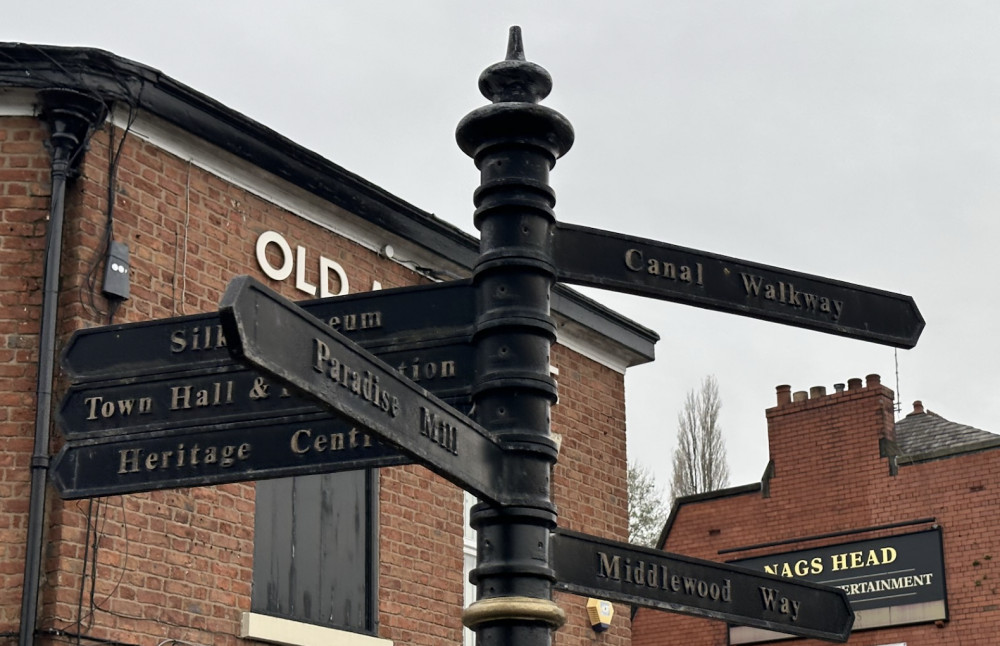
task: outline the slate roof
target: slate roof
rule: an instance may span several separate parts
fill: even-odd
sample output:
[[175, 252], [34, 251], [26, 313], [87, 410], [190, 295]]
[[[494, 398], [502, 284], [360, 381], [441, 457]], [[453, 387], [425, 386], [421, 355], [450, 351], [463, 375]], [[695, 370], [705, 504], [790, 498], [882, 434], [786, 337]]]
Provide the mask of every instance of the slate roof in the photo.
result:
[[953, 455], [994, 448], [1000, 448], [1000, 435], [948, 420], [929, 410], [925, 410], [920, 402], [916, 402], [914, 411], [895, 423], [895, 440], [901, 456], [913, 461], [918, 461], [941, 458]]

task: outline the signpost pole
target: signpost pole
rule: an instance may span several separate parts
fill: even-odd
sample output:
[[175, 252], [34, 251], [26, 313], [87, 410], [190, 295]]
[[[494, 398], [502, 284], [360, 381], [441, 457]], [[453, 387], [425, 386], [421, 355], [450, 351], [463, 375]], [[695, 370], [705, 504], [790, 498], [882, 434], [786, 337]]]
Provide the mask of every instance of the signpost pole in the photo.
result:
[[544, 69], [525, 60], [519, 27], [511, 27], [506, 60], [488, 67], [480, 76], [479, 88], [492, 104], [473, 110], [457, 127], [458, 146], [474, 160], [481, 173], [481, 184], [475, 194], [475, 223], [481, 234], [480, 255], [473, 275], [478, 308], [474, 337], [476, 364], [473, 401], [476, 419], [508, 448], [501, 467], [508, 490], [505, 499], [517, 502], [496, 507], [481, 503], [473, 508], [471, 522], [478, 533], [477, 566], [471, 575], [479, 596], [463, 615], [464, 624], [476, 630], [478, 643], [549, 646], [553, 631], [565, 622], [564, 612], [551, 600], [555, 576], [548, 557], [549, 534], [557, 522], [550, 489], [551, 472], [558, 450], [550, 434], [550, 409], [556, 398], [556, 385], [550, 374], [550, 348], [556, 337], [549, 304], [556, 273], [552, 257], [555, 195], [548, 185], [548, 172], [573, 143], [573, 128], [561, 114], [537, 104], [551, 91], [551, 78]]

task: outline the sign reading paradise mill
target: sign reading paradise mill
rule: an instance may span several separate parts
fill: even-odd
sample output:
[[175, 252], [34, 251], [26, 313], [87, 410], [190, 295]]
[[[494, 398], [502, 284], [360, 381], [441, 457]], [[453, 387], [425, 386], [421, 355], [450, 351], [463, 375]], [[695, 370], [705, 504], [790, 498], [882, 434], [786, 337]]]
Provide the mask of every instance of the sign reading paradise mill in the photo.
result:
[[911, 297], [616, 233], [555, 222], [548, 171], [573, 143], [573, 129], [562, 115], [538, 104], [552, 89], [547, 71], [525, 60], [519, 29], [512, 27], [506, 59], [485, 69], [479, 87], [491, 103], [468, 114], [457, 129], [457, 142], [482, 171], [474, 218], [482, 240], [472, 279], [308, 302], [299, 307], [245, 276], [230, 284], [218, 313], [79, 331], [70, 341], [63, 362], [73, 382], [58, 412], [67, 441], [52, 467], [53, 481], [64, 497], [73, 498], [417, 462], [482, 499], [470, 517], [481, 544], [472, 578], [480, 594], [462, 618], [486, 643], [546, 646], [566, 615], [551, 599], [554, 589], [833, 641], [847, 641], [854, 617], [842, 590], [610, 541], [559, 529], [549, 481], [558, 452], [548, 421], [558, 389], [549, 374], [549, 349], [557, 334], [549, 310], [549, 294], [556, 281], [587, 285], [733, 313], [904, 348], [916, 344], [924, 323]]

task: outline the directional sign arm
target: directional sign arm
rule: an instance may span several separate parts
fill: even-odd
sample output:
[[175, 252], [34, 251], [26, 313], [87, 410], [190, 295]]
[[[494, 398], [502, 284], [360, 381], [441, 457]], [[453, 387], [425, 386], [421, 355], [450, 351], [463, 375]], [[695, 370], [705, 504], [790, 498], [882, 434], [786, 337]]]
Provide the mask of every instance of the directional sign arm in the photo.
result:
[[740, 567], [673, 554], [560, 529], [552, 533], [550, 539], [550, 563], [556, 574], [556, 588], [576, 594], [727, 621], [732, 624], [751, 626], [802, 636], [840, 642], [847, 641], [855, 619], [844, 590], [762, 573]]
[[488, 432], [348, 339], [292, 303], [245, 275], [231, 282], [220, 305], [220, 315], [230, 351], [234, 358], [288, 384], [305, 396], [399, 448], [444, 478], [495, 504], [503, 504], [501, 475], [504, 451]]
[[910, 348], [914, 346], [924, 326], [924, 321], [912, 298], [908, 296], [618, 233], [559, 223], [555, 233], [554, 255], [558, 281], [619, 291], [762, 319], [897, 347]]
[[[475, 295], [470, 280], [457, 280], [444, 283], [389, 289], [301, 302], [300, 306], [361, 345], [387, 352], [402, 348], [435, 347], [447, 342], [454, 345], [471, 337], [475, 318]], [[210, 313], [77, 330], [65, 348], [62, 363], [74, 382], [112, 379], [140, 375], [161, 374], [215, 367], [230, 360], [226, 347], [227, 342], [218, 315]]]
[[214, 485], [232, 482], [339, 472], [364, 468], [377, 468], [412, 463], [411, 459], [392, 447], [380, 443], [346, 422], [325, 412], [291, 418], [205, 425], [137, 435], [124, 434], [67, 442], [51, 464], [50, 478], [64, 500], [132, 493], [168, 488]]

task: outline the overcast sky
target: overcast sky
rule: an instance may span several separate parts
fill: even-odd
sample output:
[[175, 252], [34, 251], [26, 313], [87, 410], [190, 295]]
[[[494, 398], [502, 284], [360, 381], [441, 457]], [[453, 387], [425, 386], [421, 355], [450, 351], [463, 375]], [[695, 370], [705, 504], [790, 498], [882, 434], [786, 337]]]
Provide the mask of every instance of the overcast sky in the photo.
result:
[[4, 11], [0, 36], [5, 41], [96, 47], [149, 66], [228, 105], [404, 199], [470, 232], [477, 170], [455, 145], [454, 128], [466, 113], [486, 103], [476, 88], [479, 72], [504, 57], [509, 25], [522, 26], [527, 58], [550, 71], [555, 88], [545, 104], [565, 114], [576, 130], [576, 144], [552, 171], [559, 221], [606, 229], [913, 296], [927, 324], [916, 349], [895, 352], [892, 348], [681, 305], [607, 293], [586, 292], [661, 334], [654, 363], [629, 371], [627, 381], [629, 451], [667, 485], [682, 399], [708, 374], [718, 378], [723, 405], [721, 418], [734, 486], [758, 481], [767, 463], [765, 408], [773, 407], [779, 383], [801, 391], [875, 373], [900, 394], [904, 415], [916, 400], [950, 420], [1000, 433], [1000, 340], [997, 336], [1000, 210], [1000, 2], [983, 1], [859, 0], [725, 0], [585, 2], [254, 2], [56, 2], [32, 10]]

